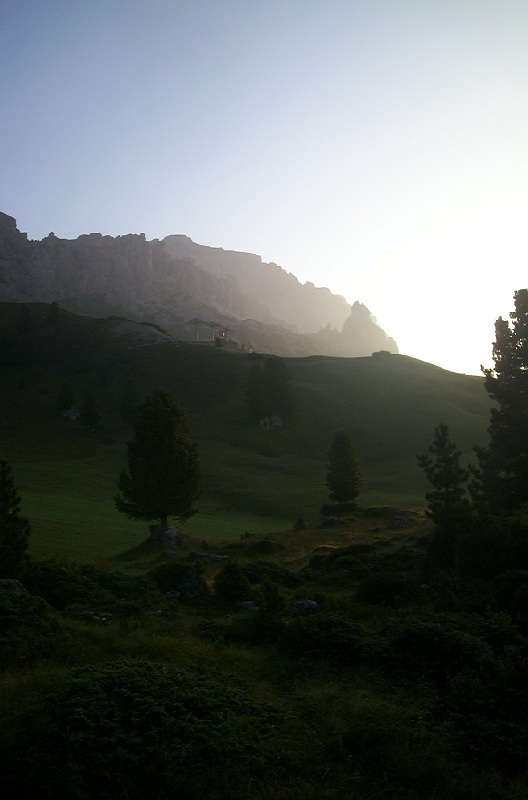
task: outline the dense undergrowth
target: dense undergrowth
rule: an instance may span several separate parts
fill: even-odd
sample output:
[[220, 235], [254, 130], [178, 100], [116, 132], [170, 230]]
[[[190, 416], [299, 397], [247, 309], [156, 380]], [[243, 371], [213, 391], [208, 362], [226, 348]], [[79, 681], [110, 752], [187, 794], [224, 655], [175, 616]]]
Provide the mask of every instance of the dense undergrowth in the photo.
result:
[[[459, 595], [424, 584], [424, 565], [429, 533], [420, 520], [408, 533], [373, 524], [365, 517], [337, 530], [309, 529], [226, 543], [214, 553], [228, 558], [213, 560], [190, 556], [189, 548], [170, 555], [156, 553], [136, 564], [136, 572], [56, 560], [30, 562], [22, 579], [25, 591], [0, 592], [1, 683], [0, 744], [4, 797], [103, 798], [294, 798], [471, 798], [489, 800], [521, 800], [527, 793], [528, 640], [519, 604], [513, 611], [500, 580], [484, 596], [481, 590]], [[317, 613], [294, 615], [306, 598], [317, 604]], [[514, 591], [526, 591], [528, 574], [519, 570]]]

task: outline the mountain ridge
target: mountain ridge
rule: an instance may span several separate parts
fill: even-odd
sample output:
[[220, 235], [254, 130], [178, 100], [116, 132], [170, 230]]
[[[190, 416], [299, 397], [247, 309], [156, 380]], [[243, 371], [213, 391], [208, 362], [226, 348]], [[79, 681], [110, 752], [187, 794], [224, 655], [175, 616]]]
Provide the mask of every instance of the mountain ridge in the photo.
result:
[[247, 348], [288, 356], [309, 355], [364, 356], [378, 350], [398, 351], [397, 343], [380, 328], [369, 310], [357, 301], [351, 307], [345, 298], [310, 282], [303, 284], [291, 273], [274, 263], [266, 263], [257, 255], [197, 244], [182, 233], [148, 241], [144, 233], [113, 237], [99, 233], [83, 234], [73, 240], [58, 238], [53, 232], [41, 240], [30, 240], [18, 230], [16, 219], [0, 211], [0, 302], [56, 302], [75, 311], [94, 315], [123, 314], [138, 321], [151, 321], [164, 327], [177, 338], [191, 339], [193, 332], [187, 324], [191, 318], [213, 319], [230, 328], [234, 339]]

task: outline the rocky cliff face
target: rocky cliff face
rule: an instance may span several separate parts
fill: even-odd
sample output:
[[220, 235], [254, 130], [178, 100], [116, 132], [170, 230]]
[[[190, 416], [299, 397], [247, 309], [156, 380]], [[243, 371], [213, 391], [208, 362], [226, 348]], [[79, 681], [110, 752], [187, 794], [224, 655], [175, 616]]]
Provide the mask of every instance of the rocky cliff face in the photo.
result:
[[369, 355], [373, 350], [384, 349], [397, 352], [397, 344], [377, 326], [368, 309], [357, 303], [351, 309], [344, 298], [309, 283], [302, 285], [294, 276], [275, 264], [267, 264], [255, 255], [202, 246], [185, 236], [171, 236], [148, 243], [144, 233], [113, 237], [95, 233], [80, 236], [75, 240], [60, 239], [51, 233], [41, 241], [32, 241], [19, 231], [14, 218], [0, 212], [0, 302], [56, 302], [73, 310], [95, 315], [122, 314], [139, 321], [150, 321], [165, 327], [183, 338], [192, 338], [192, 330], [185, 324], [193, 317], [214, 318], [229, 326], [239, 340], [262, 351], [288, 355], [307, 355], [312, 353], [349, 356]]

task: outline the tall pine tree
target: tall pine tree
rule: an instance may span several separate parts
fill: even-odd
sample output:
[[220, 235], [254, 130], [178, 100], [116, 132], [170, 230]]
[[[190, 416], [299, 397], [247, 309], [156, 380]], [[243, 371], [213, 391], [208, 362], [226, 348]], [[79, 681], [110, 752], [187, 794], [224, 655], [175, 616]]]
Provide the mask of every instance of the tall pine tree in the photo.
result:
[[120, 493], [115, 499], [117, 509], [133, 519], [153, 521], [159, 520], [160, 531], [168, 528], [168, 518], [172, 516], [183, 522], [195, 513], [193, 506], [198, 497], [199, 465], [196, 444], [192, 441], [185, 413], [169, 392], [163, 389], [157, 389], [140, 405], [133, 424], [134, 438], [128, 442], [128, 470], [121, 472], [118, 482]]
[[495, 508], [510, 511], [520, 504], [528, 501], [528, 289], [522, 289], [514, 293], [514, 311], [510, 313], [510, 321], [499, 318], [495, 324], [496, 337], [493, 347], [494, 368], [484, 369], [486, 390], [497, 405], [492, 409], [488, 431], [490, 439], [488, 448], [476, 448], [480, 469], [474, 493], [480, 500], [485, 499]]

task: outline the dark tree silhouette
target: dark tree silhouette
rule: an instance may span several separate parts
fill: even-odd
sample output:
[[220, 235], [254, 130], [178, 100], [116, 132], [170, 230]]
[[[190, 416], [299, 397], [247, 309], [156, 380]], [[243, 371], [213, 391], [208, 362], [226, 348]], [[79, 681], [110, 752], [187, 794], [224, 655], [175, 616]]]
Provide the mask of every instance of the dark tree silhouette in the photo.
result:
[[30, 535], [30, 525], [27, 519], [20, 516], [21, 500], [15, 488], [10, 464], [4, 460], [0, 460], [0, 578], [15, 578], [19, 576], [23, 568]]
[[134, 422], [134, 438], [128, 442], [128, 471], [122, 471], [117, 484], [121, 494], [114, 499], [117, 509], [133, 519], [159, 521], [160, 529], [165, 530], [168, 525], [168, 518], [172, 516], [183, 522], [197, 511], [192, 507], [198, 497], [199, 465], [196, 444], [191, 441], [189, 428], [185, 414], [169, 392], [163, 389], [157, 389], [139, 406], [137, 416]]
[[359, 495], [362, 483], [361, 474], [358, 461], [353, 447], [351, 438], [349, 433], [345, 431], [340, 431], [335, 433], [331, 446], [328, 452], [328, 468], [326, 484], [330, 491], [329, 495], [331, 499], [341, 504], [349, 503]]
[[433, 488], [425, 493], [425, 497], [428, 502], [427, 514], [431, 517], [436, 526], [448, 530], [458, 526], [461, 520], [466, 520], [470, 509], [470, 504], [466, 495], [466, 486], [470, 473], [460, 465], [461, 454], [454, 443], [449, 440], [449, 428], [444, 424], [440, 424], [435, 428], [433, 441], [429, 448], [429, 455], [418, 455], [418, 462]]
[[483, 369], [486, 390], [497, 405], [492, 409], [488, 431], [490, 439], [488, 448], [476, 448], [480, 469], [474, 487], [474, 495], [481, 500], [485, 500], [494, 507], [508, 511], [528, 500], [528, 289], [522, 289], [514, 293], [514, 311], [510, 313], [510, 321], [499, 318], [495, 324], [496, 337], [493, 347], [494, 368]]

